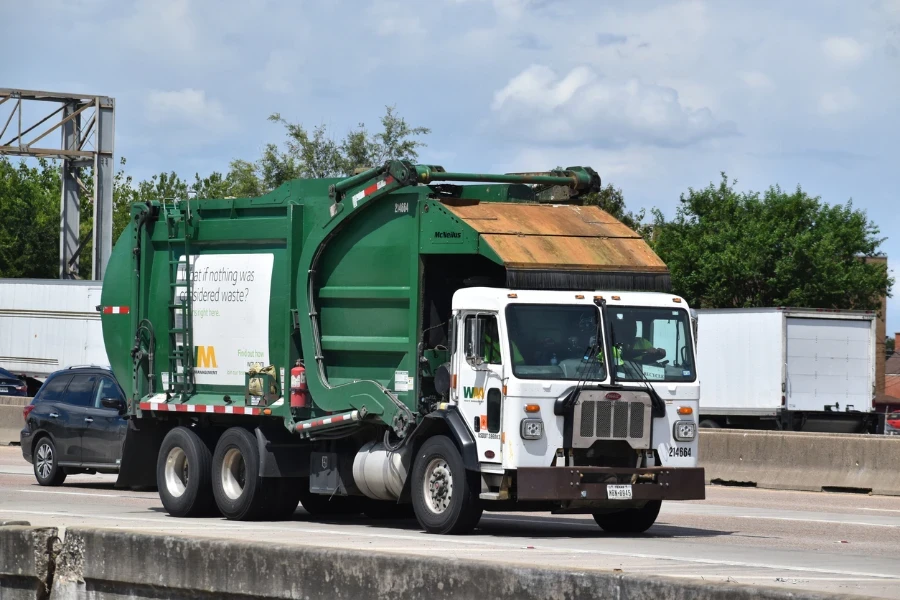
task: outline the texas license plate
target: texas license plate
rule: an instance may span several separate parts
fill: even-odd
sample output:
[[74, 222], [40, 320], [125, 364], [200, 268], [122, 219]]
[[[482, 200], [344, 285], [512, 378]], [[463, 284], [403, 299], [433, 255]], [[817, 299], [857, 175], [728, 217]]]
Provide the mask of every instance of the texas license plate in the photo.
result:
[[632, 485], [607, 485], [607, 497], [611, 500], [628, 500], [632, 499]]

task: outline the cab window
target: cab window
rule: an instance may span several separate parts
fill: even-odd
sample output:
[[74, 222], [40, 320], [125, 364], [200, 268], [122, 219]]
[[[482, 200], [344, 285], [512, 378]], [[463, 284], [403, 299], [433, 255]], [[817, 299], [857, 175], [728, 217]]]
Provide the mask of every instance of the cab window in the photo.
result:
[[[467, 349], [480, 347], [481, 351], [480, 356], [485, 363], [498, 365], [502, 364], [499, 331], [498, 324], [496, 316], [490, 315], [471, 315], [466, 317], [466, 339], [465, 346]], [[476, 318], [480, 323], [480, 329], [482, 333], [482, 338], [479, 342], [475, 340], [469, 339], [470, 324]]]

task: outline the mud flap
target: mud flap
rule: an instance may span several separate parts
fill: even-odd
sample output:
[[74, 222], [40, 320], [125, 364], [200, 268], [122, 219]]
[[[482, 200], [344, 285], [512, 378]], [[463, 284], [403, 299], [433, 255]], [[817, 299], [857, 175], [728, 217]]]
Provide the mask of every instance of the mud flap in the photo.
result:
[[129, 419], [122, 454], [119, 472], [115, 488], [155, 488], [157, 484], [156, 479], [156, 466], [159, 450], [163, 440], [170, 427], [154, 419]]

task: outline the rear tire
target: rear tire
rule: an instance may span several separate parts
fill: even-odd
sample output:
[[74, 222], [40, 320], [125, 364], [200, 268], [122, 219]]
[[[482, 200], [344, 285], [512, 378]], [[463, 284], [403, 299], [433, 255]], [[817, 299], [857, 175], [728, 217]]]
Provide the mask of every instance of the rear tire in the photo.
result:
[[293, 516], [297, 509], [300, 502], [302, 480], [298, 478], [271, 479], [273, 490], [270, 499], [270, 505], [266, 512], [266, 517], [275, 520], [288, 520]]
[[257, 519], [264, 516], [267, 508], [275, 508], [277, 497], [278, 479], [263, 479], [259, 475], [259, 465], [260, 461], [256, 437], [251, 433], [242, 427], [231, 427], [219, 438], [212, 460], [213, 495], [220, 511], [227, 519], [243, 521]]
[[437, 436], [426, 440], [417, 454], [412, 471], [412, 496], [414, 512], [419, 523], [427, 532], [438, 534], [464, 534], [472, 531], [480, 519], [483, 511], [479, 504], [476, 490], [480, 489], [476, 477], [466, 471], [461, 455], [455, 444], [447, 436]]
[[609, 533], [642, 533], [646, 531], [655, 523], [661, 508], [661, 500], [650, 500], [643, 508], [633, 508], [611, 513], [593, 513], [594, 520], [603, 530]]
[[156, 473], [159, 495], [166, 512], [175, 517], [193, 517], [209, 515], [213, 505], [213, 498], [211, 482], [211, 454], [209, 449], [194, 431], [180, 425], [169, 431], [162, 442], [158, 456]]
[[34, 447], [33, 456], [33, 469], [37, 482], [42, 486], [58, 486], [62, 485], [66, 478], [67, 474], [64, 469], [59, 466], [57, 453], [55, 445], [49, 435], [39, 439]]

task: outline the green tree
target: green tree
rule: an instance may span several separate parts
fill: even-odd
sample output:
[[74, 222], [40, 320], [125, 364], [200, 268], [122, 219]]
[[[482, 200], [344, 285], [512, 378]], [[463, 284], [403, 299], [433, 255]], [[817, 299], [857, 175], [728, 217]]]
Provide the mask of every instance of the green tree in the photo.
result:
[[660, 211], [655, 211], [653, 248], [670, 268], [674, 289], [696, 307], [744, 307], [787, 306], [875, 310], [879, 307], [881, 296], [890, 292], [893, 282], [883, 265], [866, 263], [862, 258], [876, 255], [883, 239], [864, 211], [854, 209], [852, 203], [830, 206], [804, 192], [800, 187], [790, 194], [775, 185], [764, 193], [736, 191], [723, 172], [720, 182], [699, 190], [691, 189], [681, 199], [674, 219], [667, 222]]
[[40, 159], [35, 167], [23, 160], [14, 162], [5, 157], [0, 157], [0, 277], [11, 278], [58, 278], [59, 232], [59, 206], [61, 193], [59, 169], [53, 162]]
[[338, 142], [330, 135], [325, 125], [316, 126], [310, 131], [301, 124], [290, 123], [277, 113], [270, 115], [269, 120], [285, 126], [287, 138], [284, 151], [272, 143], [267, 146], [260, 161], [258, 170], [265, 188], [271, 190], [286, 181], [295, 178], [320, 178], [348, 176], [358, 169], [376, 166], [393, 159], [418, 160], [418, 149], [426, 146], [418, 137], [429, 134], [431, 129], [423, 127], [412, 127], [401, 117], [396, 114], [395, 107], [389, 105], [381, 121], [382, 130], [372, 135], [362, 123], [348, 133], [342, 141]]

